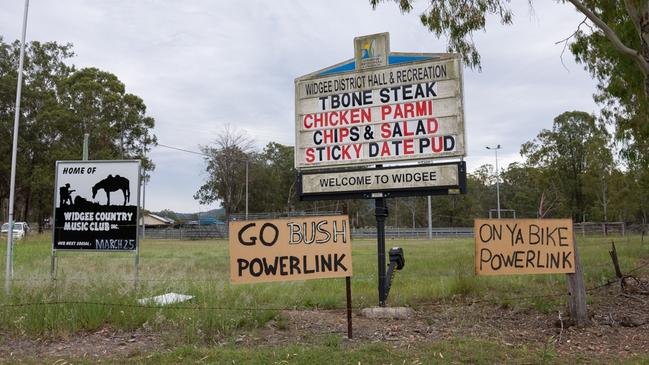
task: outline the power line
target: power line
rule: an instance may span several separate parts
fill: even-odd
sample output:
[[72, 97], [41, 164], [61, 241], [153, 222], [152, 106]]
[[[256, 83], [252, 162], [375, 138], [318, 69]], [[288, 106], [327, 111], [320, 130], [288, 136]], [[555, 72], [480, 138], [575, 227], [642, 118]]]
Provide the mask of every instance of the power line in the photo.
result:
[[209, 157], [210, 156], [204, 153], [193, 151], [181, 148], [171, 146], [158, 143], [157, 146], [167, 148], [184, 152], [193, 154], [200, 155], [205, 157]]

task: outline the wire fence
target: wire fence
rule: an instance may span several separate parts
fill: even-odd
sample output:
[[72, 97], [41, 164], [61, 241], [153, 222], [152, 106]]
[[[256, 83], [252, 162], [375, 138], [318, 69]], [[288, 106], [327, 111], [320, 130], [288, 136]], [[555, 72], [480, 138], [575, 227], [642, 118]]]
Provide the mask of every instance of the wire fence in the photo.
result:
[[[144, 232], [146, 237], [150, 239], [189, 240], [214, 239], [229, 239], [228, 223], [221, 223], [201, 226], [186, 227], [146, 228]], [[474, 236], [474, 227], [434, 227], [430, 229], [425, 227], [400, 227], [386, 226], [385, 231], [386, 238], [393, 239], [417, 239], [440, 238], [450, 238], [457, 237], [470, 238]], [[595, 222], [585, 222], [573, 224], [575, 234], [579, 236], [594, 236], [598, 235], [619, 236], [625, 236], [627, 232], [626, 226], [624, 222], [599, 223]], [[376, 237], [376, 227], [364, 227], [362, 228], [352, 228], [350, 236], [354, 239], [371, 239]], [[290, 216], [305, 216], [311, 214], [301, 213], [293, 215], [282, 213], [249, 214], [248, 219], [269, 219]], [[236, 220], [245, 220], [245, 215], [238, 214], [231, 216]], [[337, 214], [333, 212], [315, 212], [311, 215], [318, 215]], [[633, 233], [640, 233], [639, 228], [632, 225]]]
[[[129, 308], [183, 310], [200, 311], [230, 311], [234, 312], [279, 311], [304, 310], [335, 311], [346, 310], [347, 306], [328, 305], [320, 307], [318, 305], [300, 306], [295, 305], [266, 307], [260, 306], [249, 307], [243, 306], [232, 307], [228, 306], [184, 305], [162, 305], [140, 304], [129, 302], [106, 302], [70, 300], [66, 301], [55, 300], [53, 301], [40, 301], [17, 303], [6, 303], [0, 304], [0, 309], [23, 307], [46, 306], [75, 305], [101, 306], [112, 307]], [[451, 306], [458, 307], [472, 306], [478, 304], [492, 304], [500, 302], [514, 302], [535, 299], [553, 299], [570, 296], [568, 292], [560, 293], [490, 298], [467, 298], [463, 301], [452, 301], [441, 299], [437, 302], [427, 302], [411, 303], [412, 308], [439, 307]], [[598, 290], [621, 281], [617, 276], [610, 276], [603, 283], [586, 288], [586, 292], [592, 295]], [[649, 268], [649, 261], [626, 271], [628, 275], [639, 272], [644, 269]], [[192, 279], [193, 282], [211, 282], [224, 280], [215, 278], [200, 280]], [[14, 281], [42, 281], [42, 279], [14, 279]], [[167, 279], [149, 279], [141, 281], [175, 281]], [[67, 278], [64, 280], [88, 280], [80, 277], [78, 278]], [[360, 310], [366, 306], [351, 306], [355, 310]], [[375, 279], [373, 275], [363, 277]], [[456, 276], [457, 272], [446, 274]], [[181, 282], [190, 280], [177, 280]], [[358, 275], [353, 277], [358, 279]]]

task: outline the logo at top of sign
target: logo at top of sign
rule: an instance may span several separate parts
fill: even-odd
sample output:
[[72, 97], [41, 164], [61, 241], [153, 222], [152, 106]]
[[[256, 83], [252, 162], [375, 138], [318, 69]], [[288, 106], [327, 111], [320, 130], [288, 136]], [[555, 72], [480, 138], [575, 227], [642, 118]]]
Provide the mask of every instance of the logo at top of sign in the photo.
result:
[[363, 69], [374, 68], [387, 65], [389, 50], [389, 37], [387, 32], [354, 38], [354, 45], [356, 69]]
[[361, 47], [361, 59], [366, 59], [376, 57], [375, 53], [376, 49], [376, 39], [370, 39], [366, 41], [365, 41]]

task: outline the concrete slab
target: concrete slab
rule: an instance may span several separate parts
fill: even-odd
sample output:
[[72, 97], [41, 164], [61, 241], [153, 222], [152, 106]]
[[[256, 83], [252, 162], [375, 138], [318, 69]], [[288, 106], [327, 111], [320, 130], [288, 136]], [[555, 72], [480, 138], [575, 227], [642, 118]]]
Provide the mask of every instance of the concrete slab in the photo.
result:
[[408, 319], [414, 315], [414, 309], [407, 307], [372, 307], [368, 308], [361, 309], [361, 315], [368, 318], [379, 319]]

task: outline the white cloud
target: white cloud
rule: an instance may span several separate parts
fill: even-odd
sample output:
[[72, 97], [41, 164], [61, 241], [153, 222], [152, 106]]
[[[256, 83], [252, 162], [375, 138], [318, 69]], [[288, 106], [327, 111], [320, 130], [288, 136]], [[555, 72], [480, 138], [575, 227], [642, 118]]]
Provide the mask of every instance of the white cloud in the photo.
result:
[[[367, 1], [211, 1], [175, 2], [113, 0], [107, 1], [57, 0], [59, 1], [31, 1], [27, 40], [73, 42], [78, 56], [72, 61], [80, 67], [93, 66], [116, 74], [127, 86], [127, 90], [142, 97], [156, 121], [155, 132], [161, 143], [193, 150], [213, 140], [217, 132], [227, 123], [249, 132], [261, 147], [271, 140], [292, 145], [294, 137], [294, 78], [352, 57], [354, 36], [387, 31], [391, 33], [391, 50], [406, 52], [433, 52], [445, 50], [445, 41], [436, 39], [419, 24], [417, 10], [402, 16], [394, 2], [386, 2], [373, 11]], [[570, 72], [564, 69], [559, 58], [562, 46], [553, 44], [572, 33], [582, 18], [569, 5], [537, 1], [534, 16], [530, 17], [526, 1], [515, 4], [515, 26], [503, 27], [491, 19], [486, 33], [477, 34], [475, 39], [483, 59], [483, 72], [465, 70], [465, 91], [469, 170], [493, 161], [493, 155], [483, 147], [500, 143], [503, 147], [501, 166], [518, 159], [520, 144], [531, 139], [543, 128], [551, 127], [552, 119], [563, 111], [579, 109], [591, 112], [597, 110], [591, 99], [595, 84], [567, 52], [563, 58]], [[192, 196], [202, 183], [202, 157], [158, 147], [151, 154], [157, 166], [147, 190], [147, 207], [154, 210], [166, 208], [188, 212], [200, 210]], [[18, 39], [22, 17], [22, 1], [8, 1], [0, 4], [0, 32], [7, 40]]]

